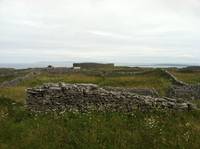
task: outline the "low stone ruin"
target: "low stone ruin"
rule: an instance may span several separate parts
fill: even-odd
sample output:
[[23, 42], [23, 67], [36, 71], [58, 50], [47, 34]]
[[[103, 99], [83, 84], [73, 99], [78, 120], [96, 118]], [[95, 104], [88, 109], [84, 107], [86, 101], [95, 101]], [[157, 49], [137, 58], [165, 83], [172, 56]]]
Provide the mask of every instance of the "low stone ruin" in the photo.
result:
[[130, 112], [137, 109], [144, 111], [147, 111], [153, 109], [160, 109], [181, 110], [191, 110], [195, 109], [195, 105], [180, 99], [166, 98], [161, 98], [148, 96], [140, 95], [133, 93], [129, 90], [125, 91], [125, 90], [122, 91], [114, 89], [109, 88], [109, 90], [98, 86], [93, 84], [66, 84], [62, 83], [54, 84], [45, 84], [39, 87], [31, 88], [27, 89], [27, 99], [26, 104], [28, 109], [32, 111], [65, 111], [78, 110], [76, 111], [84, 112], [93, 111], [91, 110], [107, 112], [105, 111]]

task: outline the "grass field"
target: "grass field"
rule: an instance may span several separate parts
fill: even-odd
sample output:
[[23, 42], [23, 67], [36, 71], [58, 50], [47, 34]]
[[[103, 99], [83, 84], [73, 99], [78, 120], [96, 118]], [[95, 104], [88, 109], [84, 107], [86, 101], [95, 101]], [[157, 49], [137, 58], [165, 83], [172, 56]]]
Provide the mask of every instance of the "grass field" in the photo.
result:
[[193, 84], [197, 84], [200, 83], [200, 72], [186, 72], [172, 71], [173, 74], [179, 79], [187, 83]]
[[[155, 69], [157, 70], [148, 70], [147, 72], [129, 75], [110, 74], [102, 76], [97, 74], [81, 72], [62, 74], [53, 74], [43, 73], [34, 78], [21, 83], [15, 87], [1, 88], [0, 91], [0, 149], [24, 149], [47, 148], [51, 149], [66, 148], [74, 148], [93, 149], [98, 148], [102, 149], [107, 148], [115, 149], [136, 148], [154, 148], [158, 149], [163, 148], [192, 148], [196, 149], [200, 148], [200, 111], [186, 112], [158, 111], [153, 111], [148, 113], [144, 113], [137, 111], [129, 114], [115, 113], [77, 113], [67, 112], [63, 113], [33, 114], [27, 111], [24, 106], [25, 98], [25, 89], [34, 86], [49, 82], [85, 83], [94, 83], [103, 86], [137, 87], [145, 88], [144, 87], [157, 89], [161, 95], [165, 95], [165, 92], [171, 84], [171, 80], [163, 75], [162, 71]], [[195, 80], [197, 74], [189, 76], [190, 80]], [[187, 73], [185, 77], [182, 73], [179, 75], [186, 79]]]
[[165, 78], [161, 72], [157, 70], [155, 71], [151, 71], [147, 73], [138, 74], [134, 75], [120, 76], [119, 75], [115, 76], [104, 76], [87, 74], [78, 72], [79, 73], [58, 74], [53, 74], [43, 73], [32, 79], [21, 82], [18, 86], [12, 87], [4, 88], [0, 90], [0, 95], [6, 97], [7, 97], [19, 102], [24, 102], [25, 96], [25, 89], [29, 87], [33, 87], [45, 83], [52, 82], [56, 82], [77, 83], [92, 83], [97, 84], [101, 86], [108, 86], [123, 87], [132, 88], [130, 87], [147, 88], [155, 88], [160, 94], [161, 95], [165, 95], [166, 90], [168, 89], [171, 84], [171, 81], [167, 78]]
[[4, 82], [5, 81], [9, 81], [16, 78], [17, 77], [23, 76], [27, 74], [28, 72], [28, 70], [20, 70], [10, 69], [0, 68], [0, 83]]
[[157, 111], [149, 113], [144, 113], [137, 111], [130, 114], [112, 113], [69, 113], [69, 112], [62, 114], [53, 113], [45, 114], [38, 114], [36, 115], [28, 113], [21, 104], [15, 104], [8, 99], [0, 98], [0, 148], [4, 149], [32, 148], [30, 149], [41, 148], [48, 148], [52, 149], [65, 148], [81, 148], [85, 149], [104, 148], [122, 149], [127, 148], [145, 148], [194, 148], [198, 149], [200, 146], [200, 112], [182, 112], [178, 113], [170, 112], [163, 112]]

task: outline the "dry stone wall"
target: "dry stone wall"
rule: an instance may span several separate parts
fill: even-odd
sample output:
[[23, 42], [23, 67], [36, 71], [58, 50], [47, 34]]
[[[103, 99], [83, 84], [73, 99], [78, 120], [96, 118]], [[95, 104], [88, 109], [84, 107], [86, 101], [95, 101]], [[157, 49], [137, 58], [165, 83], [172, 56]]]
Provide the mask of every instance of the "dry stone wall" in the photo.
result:
[[20, 84], [21, 82], [26, 81], [32, 79], [41, 73], [39, 72], [31, 72], [26, 75], [21, 77], [18, 77], [12, 80], [8, 81], [6, 81], [0, 84], [0, 88], [9, 87], [14, 87]]
[[129, 88], [115, 87], [105, 87], [103, 88], [109, 91], [122, 92], [123, 94], [123, 92], [127, 93], [125, 92], [134, 93], [140, 95], [148, 96], [157, 97], [159, 96], [159, 94], [153, 87], [152, 89], [148, 88]]
[[192, 99], [200, 99], [200, 84], [195, 85], [191, 85], [177, 79], [174, 75], [169, 72], [165, 70], [164, 72], [173, 80], [174, 85], [172, 85], [168, 91], [167, 96], [170, 97], [175, 98]]
[[173, 86], [169, 89], [168, 96], [171, 97], [179, 98], [190, 99], [200, 99], [200, 84], [196, 85], [192, 85], [178, 86], [177, 85]]
[[153, 97], [149, 96], [145, 96], [136, 94], [129, 91], [111, 90], [111, 87], [109, 90], [105, 89], [93, 84], [63, 84], [65, 83], [54, 84], [44, 84], [43, 86], [27, 89], [27, 99], [26, 104], [28, 109], [32, 111], [41, 111], [68, 110], [66, 111], [77, 110], [83, 112], [91, 111], [92, 110], [105, 112], [106, 111], [130, 112], [136, 109], [140, 109], [140, 110], [144, 111], [152, 109], [161, 109], [184, 110], [191, 110], [197, 108], [193, 104], [186, 102], [180, 99], [164, 98]]
[[173, 74], [166, 70], [163, 70], [163, 71], [166, 75], [166, 77], [167, 75], [169, 79], [170, 78], [173, 82], [175, 85], [182, 86], [188, 86], [188, 84], [182, 81], [177, 79]]

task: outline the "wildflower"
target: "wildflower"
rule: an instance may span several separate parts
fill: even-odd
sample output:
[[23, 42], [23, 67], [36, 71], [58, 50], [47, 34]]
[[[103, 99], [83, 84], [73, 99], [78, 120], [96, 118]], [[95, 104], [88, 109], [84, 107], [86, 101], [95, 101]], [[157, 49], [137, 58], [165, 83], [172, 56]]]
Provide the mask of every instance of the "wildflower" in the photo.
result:
[[190, 127], [191, 125], [188, 121], [185, 125], [186, 127]]
[[145, 118], [145, 123], [147, 127], [152, 128], [158, 127], [157, 126], [157, 122], [155, 118], [151, 117], [149, 118]]

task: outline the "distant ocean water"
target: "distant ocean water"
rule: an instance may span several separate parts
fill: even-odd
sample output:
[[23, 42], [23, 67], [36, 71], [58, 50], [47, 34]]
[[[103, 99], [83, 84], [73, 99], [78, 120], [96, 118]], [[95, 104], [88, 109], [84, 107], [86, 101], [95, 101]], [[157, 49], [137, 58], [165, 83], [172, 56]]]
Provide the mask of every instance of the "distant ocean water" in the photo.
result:
[[119, 64], [119, 66], [123, 66], [136, 67], [145, 67], [160, 68], [172, 68], [170, 67], [182, 68], [190, 66], [193, 66], [193, 64], [127, 64], [123, 63], [125, 64]]
[[43, 68], [49, 66], [47, 65], [51, 65], [55, 67], [72, 67], [72, 64], [74, 63], [65, 62], [67, 63], [61, 62], [41, 62], [37, 63], [9, 63], [11, 64], [5, 63], [0, 63], [0, 68], [12, 68], [19, 69], [34, 68]]
[[153, 68], [174, 68], [172, 67], [179, 68], [183, 68], [188, 66], [190, 65], [158, 65], [154, 64], [156, 65], [127, 65], [130, 67], [146, 67], [150, 68], [148, 67]]

